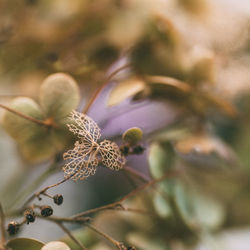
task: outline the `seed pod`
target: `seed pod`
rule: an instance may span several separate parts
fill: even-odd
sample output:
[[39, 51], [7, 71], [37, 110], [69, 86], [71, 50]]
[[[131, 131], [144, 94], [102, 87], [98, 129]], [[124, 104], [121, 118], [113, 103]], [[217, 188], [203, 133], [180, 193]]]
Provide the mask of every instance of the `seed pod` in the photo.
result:
[[125, 143], [127, 143], [132, 146], [137, 144], [142, 138], [143, 134], [142, 130], [140, 128], [134, 127], [135, 128], [131, 128], [124, 132], [122, 138]]
[[132, 151], [134, 155], [135, 154], [142, 154], [144, 152], [145, 148], [140, 145], [139, 145], [135, 147], [134, 147]]
[[79, 89], [77, 84], [75, 80], [69, 75], [62, 73], [55, 73], [57, 74], [52, 74], [47, 77], [43, 82], [41, 86], [39, 97], [41, 107], [43, 111], [48, 118], [52, 118], [56, 121], [60, 120], [63, 118], [67, 117], [70, 112], [77, 107], [80, 99]]
[[20, 225], [18, 222], [14, 221], [13, 221], [9, 223], [8, 226], [7, 230], [9, 234], [9, 235], [13, 235], [17, 233], [19, 231]]
[[53, 214], [53, 210], [51, 206], [44, 205], [46, 206], [42, 206], [41, 209], [41, 215], [44, 217], [48, 217], [52, 215]]
[[24, 215], [26, 219], [27, 223], [27, 224], [31, 223], [35, 221], [35, 216], [36, 218], [35, 213], [33, 210], [34, 209], [27, 209], [26, 211], [25, 209]]
[[124, 156], [127, 156], [129, 153], [129, 146], [125, 145], [124, 145], [120, 147], [120, 150]]
[[53, 196], [53, 200], [55, 204], [60, 205], [63, 203], [63, 196], [60, 194], [55, 195]]

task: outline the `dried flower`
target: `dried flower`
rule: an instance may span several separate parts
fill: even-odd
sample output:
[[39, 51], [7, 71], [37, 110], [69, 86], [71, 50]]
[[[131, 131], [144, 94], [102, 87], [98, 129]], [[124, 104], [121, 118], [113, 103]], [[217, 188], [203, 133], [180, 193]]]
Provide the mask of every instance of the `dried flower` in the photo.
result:
[[8, 226], [7, 230], [9, 234], [9, 235], [13, 235], [17, 233], [19, 231], [20, 225], [18, 222], [14, 221], [13, 221], [9, 223]]
[[63, 203], [63, 196], [60, 194], [55, 195], [53, 196], [53, 200], [55, 204], [60, 205]]
[[41, 215], [44, 217], [48, 217], [52, 215], [53, 214], [53, 210], [51, 206], [45, 206], [47, 205], [41, 207]]
[[33, 209], [27, 209], [26, 211], [25, 209], [24, 215], [26, 219], [27, 223], [27, 224], [31, 223], [35, 221], [35, 216], [36, 218], [35, 213]]
[[74, 124], [68, 124], [69, 130], [78, 136], [79, 140], [80, 141], [76, 141], [74, 149], [67, 151], [63, 156], [65, 160], [68, 160], [68, 162], [63, 168], [65, 174], [65, 178], [71, 177], [74, 180], [82, 180], [86, 179], [90, 175], [94, 175], [99, 162], [100, 161], [107, 167], [113, 170], [118, 170], [122, 169], [125, 163], [125, 159], [116, 143], [108, 140], [105, 140], [99, 143], [97, 141], [101, 136], [100, 129], [96, 123], [92, 119], [86, 115], [72, 110], [71, 115], [71, 120], [74, 121]]

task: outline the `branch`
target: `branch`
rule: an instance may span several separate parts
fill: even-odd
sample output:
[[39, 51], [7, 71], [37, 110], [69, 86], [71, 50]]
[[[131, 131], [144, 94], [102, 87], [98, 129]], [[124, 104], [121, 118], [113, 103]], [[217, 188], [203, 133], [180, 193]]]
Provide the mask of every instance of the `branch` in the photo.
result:
[[98, 96], [101, 92], [107, 85], [112, 78], [118, 73], [126, 68], [130, 67], [131, 65], [132, 64], [127, 64], [119, 68], [110, 74], [103, 82], [104, 82], [96, 91], [90, 99], [86, 105], [82, 113], [86, 114], [89, 110], [92, 105]]
[[147, 182], [151, 180], [150, 179], [142, 173], [128, 166], [125, 166], [123, 169], [127, 172], [136, 177], [143, 182]]
[[39, 120], [32, 117], [24, 114], [13, 109], [6, 106], [2, 104], [0, 104], [0, 108], [2, 108], [20, 117], [25, 119], [42, 126], [51, 127], [55, 127], [55, 125], [50, 119], [44, 120]]
[[170, 178], [176, 176], [177, 172], [176, 171], [172, 171], [167, 173], [161, 177], [157, 179], [155, 179], [137, 188], [130, 192], [122, 198], [119, 200], [110, 204], [99, 207], [82, 212], [72, 216], [69, 218], [74, 218], [83, 217], [87, 215], [95, 213], [102, 210], [111, 209], [116, 209], [117, 207], [121, 207], [121, 203], [126, 200], [132, 196], [133, 196], [139, 192], [162, 181], [167, 178]]
[[116, 249], [122, 250], [126, 249], [123, 243], [119, 242], [115, 240], [111, 237], [105, 233], [101, 231], [94, 226], [89, 224], [86, 224], [87, 228], [88, 227], [95, 232], [105, 238], [115, 246], [118, 248]]
[[1, 203], [0, 204], [0, 221], [1, 237], [1, 243], [0, 245], [1, 247], [0, 246], [1, 250], [2, 248], [4, 249], [5, 244], [6, 240], [5, 229], [5, 216]]
[[44, 181], [52, 174], [57, 170], [57, 164], [61, 165], [60, 164], [60, 163], [54, 162], [39, 176], [27, 187], [22, 191], [19, 193], [17, 193], [18, 197], [8, 206], [10, 208], [15, 206], [18, 202], [23, 200], [34, 190]]
[[83, 246], [81, 242], [77, 239], [75, 237], [61, 222], [54, 222], [71, 238], [77, 245], [78, 245], [80, 249], [85, 250], [87, 250], [87, 248]]
[[70, 179], [75, 173], [71, 175], [66, 178], [65, 178], [57, 183], [51, 185], [44, 188], [38, 192], [35, 193], [30, 196], [32, 197], [29, 197], [23, 205], [21, 209], [22, 210], [24, 210], [29, 203], [37, 197], [38, 197], [46, 192], [47, 190], [52, 188], [58, 186], [63, 183]]

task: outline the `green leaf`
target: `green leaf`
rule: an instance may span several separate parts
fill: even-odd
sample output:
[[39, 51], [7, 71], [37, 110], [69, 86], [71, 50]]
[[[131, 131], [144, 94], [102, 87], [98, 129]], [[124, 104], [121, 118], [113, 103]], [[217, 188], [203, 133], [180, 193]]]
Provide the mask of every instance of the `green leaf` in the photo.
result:
[[148, 160], [149, 164], [150, 172], [153, 178], [159, 178], [167, 172], [173, 165], [175, 158], [171, 145], [167, 144], [162, 144], [154, 143], [150, 145]]
[[202, 195], [196, 191], [189, 188], [180, 183], [176, 183], [174, 190], [174, 200], [179, 213], [186, 224], [191, 228], [197, 228], [215, 229], [220, 226], [223, 222], [225, 218], [225, 214], [223, 206], [218, 202], [214, 200], [207, 196]]
[[107, 105], [110, 106], [118, 105], [119, 104], [126, 99], [132, 96], [133, 96], [144, 89], [145, 87], [145, 83], [141, 80], [134, 78], [135, 79], [130, 79], [122, 82], [113, 88], [109, 97]]
[[159, 192], [155, 192], [154, 197], [153, 203], [156, 211], [159, 216], [163, 218], [169, 218], [167, 217], [171, 216], [171, 208], [167, 200], [162, 197], [162, 196]]
[[58, 241], [52, 241], [48, 243], [43, 246], [41, 250], [71, 250], [68, 245], [67, 246], [64, 242]]
[[[35, 123], [19, 116], [8, 111], [6, 111], [3, 117], [3, 125], [6, 130], [13, 138], [19, 142], [25, 142], [31, 138], [35, 136], [41, 132], [41, 125]], [[15, 98], [10, 104], [9, 107], [16, 111], [17, 111], [23, 114], [39, 120], [43, 120], [43, 116], [39, 106], [38, 105], [35, 101], [29, 98], [23, 97], [17, 97], [19, 98]]]
[[127, 130], [123, 133], [122, 138], [124, 142], [130, 144], [131, 146], [135, 145], [142, 139], [143, 133], [141, 129], [136, 127], [132, 127], [134, 128], [131, 128]]
[[199, 222], [200, 223], [210, 229], [215, 229], [219, 227], [224, 222], [225, 216], [225, 212], [223, 207], [221, 203], [210, 198], [207, 195], [205, 196], [198, 193], [193, 193], [192, 197], [192, 200], [196, 217]]
[[46, 115], [47, 118], [53, 118], [57, 121], [63, 118], [67, 117], [70, 112], [77, 107], [78, 103], [79, 103], [80, 97], [78, 86], [75, 80], [70, 76], [66, 74], [62, 73], [57, 73], [49, 76], [45, 79], [41, 86], [39, 99], [42, 109]]
[[11, 248], [13, 250], [41, 250], [41, 249], [44, 245], [45, 244], [41, 242], [34, 239], [26, 238], [16, 238], [11, 240], [7, 243], [7, 247]]

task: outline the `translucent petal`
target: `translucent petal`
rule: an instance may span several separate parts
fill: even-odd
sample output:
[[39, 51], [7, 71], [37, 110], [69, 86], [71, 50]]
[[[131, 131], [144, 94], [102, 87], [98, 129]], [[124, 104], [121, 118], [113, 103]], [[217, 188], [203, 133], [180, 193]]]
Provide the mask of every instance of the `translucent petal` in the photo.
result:
[[113, 170], [118, 170], [122, 169], [126, 161], [125, 157], [122, 154], [117, 144], [114, 142], [107, 140], [101, 141], [99, 151], [102, 157], [102, 161], [105, 166]]
[[75, 124], [68, 124], [69, 130], [71, 131], [84, 141], [91, 143], [94, 141], [95, 142], [101, 137], [100, 129], [98, 126], [91, 118], [84, 114], [80, 113], [76, 111], [72, 111], [71, 114], [71, 120], [75, 122]]

